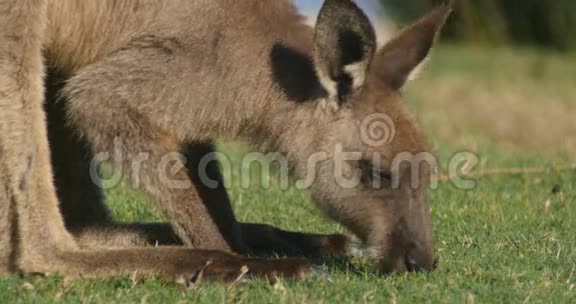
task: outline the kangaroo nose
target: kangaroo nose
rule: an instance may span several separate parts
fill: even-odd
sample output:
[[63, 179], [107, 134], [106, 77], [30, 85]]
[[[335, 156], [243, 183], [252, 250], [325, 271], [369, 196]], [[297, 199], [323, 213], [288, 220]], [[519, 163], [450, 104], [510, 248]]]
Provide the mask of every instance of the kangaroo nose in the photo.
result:
[[417, 272], [428, 271], [432, 271], [436, 269], [438, 265], [438, 259], [435, 259], [431, 265], [424, 265], [420, 263], [415, 259], [409, 256], [405, 256], [405, 261], [406, 269], [410, 272]]
[[406, 267], [409, 272], [418, 272], [422, 271], [422, 267], [419, 265], [417, 261], [409, 257], [406, 257], [405, 262]]

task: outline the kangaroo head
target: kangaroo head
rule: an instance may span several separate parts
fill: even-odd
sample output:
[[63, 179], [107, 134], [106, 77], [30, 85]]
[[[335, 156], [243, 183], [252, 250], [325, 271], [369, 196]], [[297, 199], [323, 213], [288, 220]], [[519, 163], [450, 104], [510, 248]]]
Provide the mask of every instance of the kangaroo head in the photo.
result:
[[449, 5], [442, 5], [403, 30], [385, 45], [378, 49], [373, 28], [365, 14], [350, 0], [327, 0], [320, 12], [317, 22], [314, 41], [314, 64], [319, 81], [325, 93], [318, 103], [315, 115], [317, 130], [314, 150], [327, 152], [330, 160], [318, 162], [315, 169], [318, 174], [311, 187], [313, 198], [328, 214], [343, 223], [365, 242], [369, 251], [378, 261], [385, 272], [396, 271], [400, 272], [432, 269], [434, 265], [432, 227], [427, 198], [434, 158], [428, 155], [429, 148], [420, 129], [402, 100], [402, 90], [411, 76], [426, 59], [451, 9]]

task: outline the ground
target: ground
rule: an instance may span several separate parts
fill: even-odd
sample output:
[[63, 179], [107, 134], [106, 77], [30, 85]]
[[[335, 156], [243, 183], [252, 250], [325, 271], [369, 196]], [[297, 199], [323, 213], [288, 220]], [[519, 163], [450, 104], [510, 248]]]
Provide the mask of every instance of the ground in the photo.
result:
[[[473, 190], [461, 190], [444, 181], [431, 195], [437, 254], [440, 259], [439, 269], [431, 273], [388, 276], [376, 276], [366, 261], [338, 259], [321, 264], [324, 274], [299, 282], [281, 281], [275, 285], [253, 282], [233, 287], [207, 284], [194, 289], [152, 278], [139, 283], [125, 277], [109, 281], [92, 280], [68, 282], [56, 276], [44, 278], [14, 276], [0, 279], [0, 302], [51, 302], [55, 301], [95, 303], [126, 302], [138, 303], [177, 302], [212, 303], [217, 302], [262, 303], [330, 303], [334, 302], [407, 303], [417, 302], [476, 303], [510, 302], [517, 303], [575, 303], [576, 299], [576, 170], [556, 171], [553, 166], [575, 163], [576, 141], [576, 88], [573, 77], [576, 73], [576, 59], [565, 56], [513, 49], [490, 50], [452, 46], [436, 50], [430, 67], [407, 91], [409, 102], [431, 137], [442, 165], [456, 152], [471, 150], [481, 157], [480, 168], [509, 168], [542, 167], [542, 172], [535, 174], [499, 174], [480, 177]], [[326, 233], [345, 232], [343, 228], [325, 219], [310, 202], [306, 193], [293, 189], [281, 190], [276, 179], [272, 177], [270, 190], [254, 185], [245, 189], [239, 182], [241, 168], [234, 167], [229, 185], [237, 216], [244, 221], [270, 223], [287, 229]], [[124, 220], [161, 220], [143, 197], [125, 187], [109, 190], [109, 199], [118, 218]], [[248, 148], [241, 144], [224, 142], [221, 149], [233, 159], [238, 160]]]

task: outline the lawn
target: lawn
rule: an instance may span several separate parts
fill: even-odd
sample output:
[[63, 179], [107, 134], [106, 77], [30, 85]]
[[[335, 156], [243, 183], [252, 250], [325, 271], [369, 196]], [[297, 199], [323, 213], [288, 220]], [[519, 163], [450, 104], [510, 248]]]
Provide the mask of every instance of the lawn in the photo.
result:
[[[576, 170], [556, 171], [553, 166], [576, 162], [576, 89], [574, 82], [576, 58], [512, 49], [488, 50], [446, 46], [436, 52], [429, 68], [408, 91], [408, 99], [433, 142], [442, 165], [457, 151], [470, 151], [480, 156], [480, 168], [514, 168], [541, 167], [543, 172], [535, 174], [496, 174], [479, 177], [473, 190], [462, 190], [445, 181], [431, 193], [431, 198], [439, 268], [431, 273], [385, 276], [375, 275], [368, 262], [358, 259], [333, 259], [318, 262], [324, 274], [299, 282], [281, 281], [274, 285], [256, 281], [233, 287], [207, 284], [192, 290], [180, 285], [153, 278], [134, 283], [131, 279], [67, 281], [55, 276], [44, 278], [14, 276], [0, 279], [0, 302], [75, 302], [98, 303], [120, 302], [147, 303], [168, 302], [311, 303], [383, 303], [443, 302], [454, 303], [576, 303]], [[270, 190], [254, 185], [247, 189], [239, 186], [240, 167], [234, 167], [229, 185], [237, 216], [243, 221], [269, 223], [288, 229], [323, 233], [346, 232], [343, 228], [327, 220], [315, 209], [306, 193], [293, 189], [282, 191], [273, 176]], [[140, 195], [124, 187], [109, 190], [109, 201], [120, 220], [161, 220]], [[249, 148], [239, 143], [222, 143], [222, 150], [233, 159], [239, 160]]]

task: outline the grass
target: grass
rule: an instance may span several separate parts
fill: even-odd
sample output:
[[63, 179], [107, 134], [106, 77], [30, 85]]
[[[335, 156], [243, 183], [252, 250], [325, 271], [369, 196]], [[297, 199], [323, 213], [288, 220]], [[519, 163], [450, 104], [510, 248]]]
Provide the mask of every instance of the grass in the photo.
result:
[[422, 78], [413, 85], [409, 94], [420, 119], [430, 135], [440, 144], [475, 151], [486, 147], [499, 149], [499, 152], [521, 154], [542, 154], [558, 160], [573, 160], [576, 153], [576, 125], [573, 120], [576, 110], [574, 76], [576, 72], [576, 57], [561, 56], [523, 49], [494, 49], [446, 47], [434, 54], [431, 66], [423, 73]]
[[[204, 285], [194, 290], [153, 278], [135, 284], [128, 278], [119, 278], [111, 281], [91, 280], [68, 282], [56, 276], [42, 278], [14, 276], [0, 279], [0, 301], [4, 303], [21, 302], [25, 303], [64, 302], [106, 303], [115, 302], [150, 303], [163, 302], [314, 303], [348, 302], [361, 303], [410, 303], [414, 302], [481, 303], [505, 302], [520, 303], [576, 303], [576, 171], [557, 172], [549, 170], [539, 175], [493, 175], [480, 178], [473, 190], [460, 190], [445, 182], [431, 194], [437, 253], [440, 259], [439, 270], [430, 273], [383, 277], [375, 275], [366, 261], [341, 259], [324, 261], [325, 276], [315, 277], [299, 282], [282, 281], [274, 286], [257, 281], [230, 288], [218, 285]], [[510, 120], [512, 125], [555, 107], [561, 107], [564, 116], [576, 117], [576, 89], [568, 79], [573, 75], [574, 59], [523, 51], [503, 50], [482, 51], [457, 47], [439, 49], [428, 73], [415, 83], [409, 93], [412, 104], [434, 142], [441, 162], [445, 162], [455, 151], [472, 150], [481, 156], [483, 167], [550, 167], [556, 163], [574, 160], [567, 140], [574, 140], [573, 124], [558, 118], [548, 120], [544, 132], [529, 134], [537, 144], [523, 138], [514, 140], [516, 131], [492, 126], [500, 119]], [[237, 216], [244, 221], [270, 223], [287, 229], [326, 233], [338, 231], [344, 232], [343, 228], [325, 219], [309, 201], [307, 194], [293, 189], [283, 191], [272, 182], [273, 188], [266, 190], [256, 186], [244, 190], [239, 183], [240, 168], [235, 167], [229, 185]], [[123, 220], [161, 220], [140, 195], [126, 188], [110, 190], [110, 200], [117, 217]], [[223, 144], [223, 150], [234, 159], [239, 159], [246, 148], [236, 144]], [[527, 74], [527, 64], [536, 62], [548, 72], [538, 80]], [[509, 96], [509, 104], [503, 108], [495, 98], [501, 95]], [[505, 111], [514, 105], [523, 109], [512, 113]], [[521, 126], [517, 130], [532, 131], [531, 127]], [[479, 108], [489, 111], [478, 116]], [[554, 195], [553, 188], [561, 189]]]

